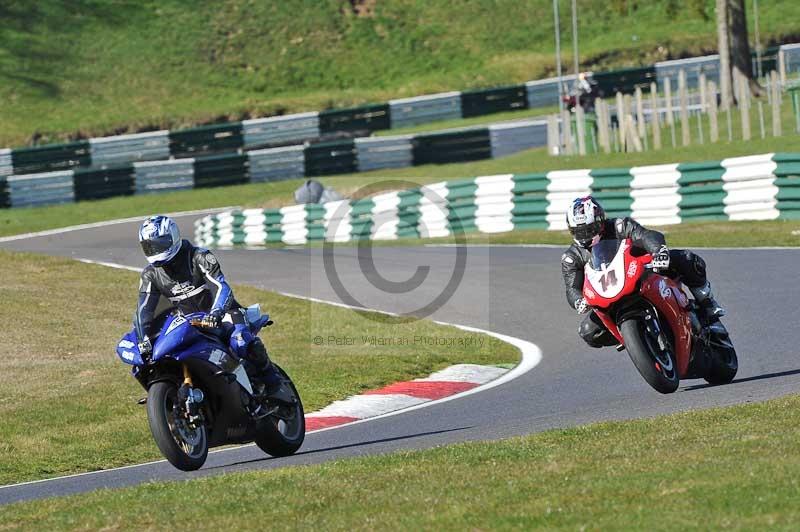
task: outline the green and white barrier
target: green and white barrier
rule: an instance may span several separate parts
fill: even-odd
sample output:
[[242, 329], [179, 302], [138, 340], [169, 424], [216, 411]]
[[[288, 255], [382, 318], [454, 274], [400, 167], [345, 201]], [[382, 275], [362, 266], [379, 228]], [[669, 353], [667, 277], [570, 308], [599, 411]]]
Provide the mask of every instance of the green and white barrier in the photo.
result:
[[647, 225], [667, 225], [689, 220], [760, 220], [800, 218], [800, 158], [799, 154], [768, 154], [733, 158], [711, 162], [671, 164], [613, 169], [590, 169], [486, 176], [465, 180], [443, 182], [407, 190], [388, 192], [364, 199], [266, 209], [237, 210], [205, 217], [196, 223], [196, 241], [205, 246], [262, 245], [268, 243], [302, 244], [322, 240], [342, 242], [364, 238], [382, 240], [447, 236], [462, 231], [497, 233], [523, 229], [565, 230], [565, 213], [574, 198], [591, 194], [601, 201], [611, 216], [631, 216]]

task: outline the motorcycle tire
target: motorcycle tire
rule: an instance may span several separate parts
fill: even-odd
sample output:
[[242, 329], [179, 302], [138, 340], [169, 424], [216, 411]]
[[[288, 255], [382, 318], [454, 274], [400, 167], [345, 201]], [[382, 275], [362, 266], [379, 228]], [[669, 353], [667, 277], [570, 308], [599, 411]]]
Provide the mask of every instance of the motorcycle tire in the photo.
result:
[[275, 364], [276, 369], [283, 375], [284, 385], [289, 386], [296, 400], [294, 405], [280, 408], [293, 409], [292, 415], [289, 422], [276, 416], [272, 415], [262, 419], [254, 442], [262, 451], [274, 457], [282, 457], [294, 454], [301, 446], [305, 437], [305, 420], [302, 402], [294, 384], [285, 371]]
[[657, 343], [657, 339], [650, 338], [642, 318], [633, 318], [622, 322], [619, 327], [628, 354], [637, 369], [646, 382], [654, 389], [663, 394], [673, 393], [679, 387], [679, 379], [674, 355], [671, 351], [661, 352]]
[[717, 336], [712, 341], [713, 350], [711, 354], [710, 368], [707, 374], [704, 378], [709, 384], [716, 385], [727, 384], [733, 381], [738, 371], [738, 358], [734, 347], [726, 330], [724, 328], [718, 333], [711, 333]]
[[197, 441], [193, 443], [185, 438], [174, 417], [173, 412], [174, 405], [177, 400], [177, 387], [173, 382], [161, 381], [152, 384], [148, 391], [147, 405], [148, 419], [151, 432], [157, 446], [164, 457], [175, 467], [184, 471], [192, 471], [200, 468], [205, 463], [208, 452], [208, 441], [206, 427], [202, 426], [194, 430], [193, 436]]

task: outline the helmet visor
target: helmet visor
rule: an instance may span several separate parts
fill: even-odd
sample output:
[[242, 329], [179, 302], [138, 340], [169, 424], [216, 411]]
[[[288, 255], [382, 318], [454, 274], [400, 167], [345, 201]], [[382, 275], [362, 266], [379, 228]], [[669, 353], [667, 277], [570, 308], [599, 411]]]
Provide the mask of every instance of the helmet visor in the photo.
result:
[[168, 234], [165, 235], [141, 241], [141, 246], [145, 255], [148, 257], [153, 257], [168, 251], [174, 244], [172, 236]]
[[596, 236], [600, 234], [602, 229], [602, 221], [598, 220], [590, 224], [581, 225], [576, 227], [570, 228], [572, 234], [575, 240], [582, 243], [591, 241]]

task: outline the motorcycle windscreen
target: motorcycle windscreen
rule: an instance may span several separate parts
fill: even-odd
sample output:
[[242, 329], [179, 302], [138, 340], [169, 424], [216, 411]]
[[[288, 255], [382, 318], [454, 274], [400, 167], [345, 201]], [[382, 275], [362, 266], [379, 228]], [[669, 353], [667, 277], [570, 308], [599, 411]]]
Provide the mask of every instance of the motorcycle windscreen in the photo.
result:
[[602, 270], [604, 266], [608, 267], [616, 257], [623, 240], [611, 239], [600, 240], [600, 241], [592, 247], [592, 267], [596, 270]]
[[610, 240], [602, 240], [592, 248], [592, 258], [591, 263], [586, 265], [585, 270], [586, 277], [592, 287], [601, 297], [609, 299], [618, 296], [625, 286], [625, 250], [629, 247], [625, 240], [608, 239]]
[[179, 315], [177, 316], [169, 316], [165, 322], [160, 333], [155, 342], [153, 348], [153, 360], [157, 360], [193, 342], [198, 337], [198, 333], [189, 323], [189, 317]]

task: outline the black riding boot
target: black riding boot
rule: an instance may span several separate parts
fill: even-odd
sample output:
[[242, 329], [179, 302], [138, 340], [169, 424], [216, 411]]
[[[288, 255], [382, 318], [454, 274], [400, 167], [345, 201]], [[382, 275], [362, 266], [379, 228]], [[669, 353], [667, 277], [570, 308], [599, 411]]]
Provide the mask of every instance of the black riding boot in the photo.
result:
[[254, 370], [255, 375], [250, 380], [260, 383], [266, 388], [262, 391], [268, 395], [272, 393], [280, 386], [281, 382], [278, 374], [271, 362], [265, 347], [261, 339], [257, 337], [249, 344], [247, 351], [247, 356]]
[[707, 318], [713, 322], [725, 315], [725, 310], [715, 299], [712, 293], [710, 283], [707, 281], [703, 286], [691, 288], [690, 289], [696, 300], [704, 310]]

